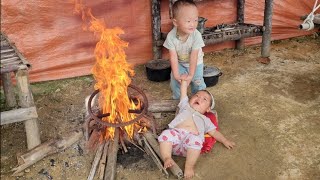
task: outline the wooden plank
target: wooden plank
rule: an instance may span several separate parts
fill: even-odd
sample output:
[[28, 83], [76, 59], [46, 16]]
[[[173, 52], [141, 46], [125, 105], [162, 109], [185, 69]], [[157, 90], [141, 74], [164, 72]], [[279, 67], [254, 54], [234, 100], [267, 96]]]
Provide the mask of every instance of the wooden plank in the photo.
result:
[[24, 108], [16, 109], [8, 111], [1, 112], [1, 125], [18, 122], [29, 120], [38, 117], [36, 109], [36, 107], [27, 107], [29, 108]]

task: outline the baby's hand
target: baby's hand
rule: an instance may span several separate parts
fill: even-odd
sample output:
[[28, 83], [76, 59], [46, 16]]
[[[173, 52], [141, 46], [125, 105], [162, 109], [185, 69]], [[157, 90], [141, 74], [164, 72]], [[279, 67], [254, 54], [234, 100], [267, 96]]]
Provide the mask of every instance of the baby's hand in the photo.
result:
[[234, 148], [235, 144], [234, 142], [227, 140], [226, 139], [223, 143], [226, 148], [230, 149]]
[[181, 74], [180, 76], [182, 80], [186, 80], [186, 79], [188, 76], [188, 74]]

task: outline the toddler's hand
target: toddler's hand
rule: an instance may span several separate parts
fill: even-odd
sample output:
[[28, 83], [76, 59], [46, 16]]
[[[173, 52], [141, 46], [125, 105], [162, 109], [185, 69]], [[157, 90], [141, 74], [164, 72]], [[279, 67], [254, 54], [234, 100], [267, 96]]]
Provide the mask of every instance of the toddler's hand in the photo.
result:
[[182, 80], [186, 80], [188, 76], [188, 74], [181, 74], [180, 76]]
[[230, 149], [234, 148], [235, 144], [234, 142], [227, 140], [226, 139], [223, 143], [226, 148]]

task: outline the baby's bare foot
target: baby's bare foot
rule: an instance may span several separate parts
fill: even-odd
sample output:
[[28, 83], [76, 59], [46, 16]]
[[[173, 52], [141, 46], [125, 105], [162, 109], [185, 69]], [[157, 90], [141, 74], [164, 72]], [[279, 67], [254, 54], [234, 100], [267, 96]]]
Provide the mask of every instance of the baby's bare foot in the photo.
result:
[[166, 158], [164, 161], [164, 167], [165, 169], [170, 167], [174, 165], [174, 162], [172, 158]]
[[184, 177], [184, 179], [190, 179], [194, 177], [194, 170], [192, 166], [185, 166]]

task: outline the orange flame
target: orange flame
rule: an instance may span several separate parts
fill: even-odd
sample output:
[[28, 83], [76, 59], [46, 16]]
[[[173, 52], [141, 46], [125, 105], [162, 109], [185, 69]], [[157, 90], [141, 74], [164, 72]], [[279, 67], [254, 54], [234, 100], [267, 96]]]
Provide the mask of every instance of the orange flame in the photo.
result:
[[[91, 10], [83, 5], [81, 1], [75, 2], [75, 11], [82, 14], [83, 21], [89, 21], [89, 31], [93, 32], [94, 34], [99, 40], [94, 51], [96, 62], [92, 69], [93, 75], [96, 81], [94, 88], [100, 90], [99, 104], [103, 114], [110, 113], [110, 116], [104, 118], [101, 120], [113, 123], [126, 122], [131, 120], [137, 116], [128, 112], [129, 109], [137, 109], [137, 105], [134, 104], [132, 100], [129, 99], [128, 94], [128, 85], [132, 82], [129, 76], [134, 76], [134, 71], [131, 65], [127, 64], [124, 48], [128, 47], [128, 43], [120, 39], [119, 35], [124, 34], [123, 30], [119, 28], [107, 29], [104, 21], [96, 18], [92, 15]], [[108, 127], [104, 136], [105, 139], [113, 138], [115, 129], [111, 127]], [[133, 125], [123, 127], [129, 136], [129, 137], [133, 137]], [[84, 27], [84, 31], [88, 28]]]

